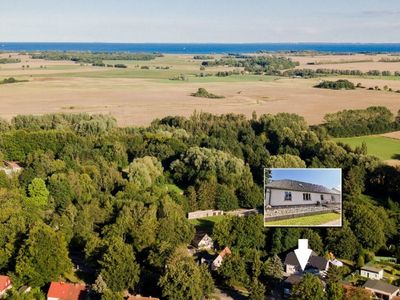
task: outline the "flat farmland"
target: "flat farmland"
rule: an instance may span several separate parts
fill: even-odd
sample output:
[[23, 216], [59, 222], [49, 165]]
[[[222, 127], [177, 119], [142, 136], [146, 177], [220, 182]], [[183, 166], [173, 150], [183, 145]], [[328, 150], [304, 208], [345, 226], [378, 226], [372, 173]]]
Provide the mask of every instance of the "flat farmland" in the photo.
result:
[[[170, 115], [190, 116], [195, 110], [218, 114], [229, 113], [242, 113], [249, 117], [254, 110], [258, 114], [287, 112], [302, 115], [311, 124], [321, 123], [325, 114], [345, 109], [365, 108], [375, 105], [387, 106], [395, 114], [400, 107], [400, 93], [359, 89], [349, 91], [316, 89], [312, 87], [319, 82], [319, 78], [308, 79], [290, 78], [248, 74], [223, 77], [211, 76], [201, 77], [195, 76], [202, 72], [206, 74], [235, 69], [227, 66], [210, 67], [200, 71], [201, 60], [195, 60], [190, 55], [168, 55], [149, 61], [105, 61], [105, 63], [123, 63], [127, 65], [126, 69], [99, 67], [65, 61], [34, 60], [25, 55], [11, 54], [21, 59], [21, 63], [0, 65], [0, 80], [10, 77], [28, 80], [28, 82], [0, 85], [0, 116], [7, 119], [19, 114], [39, 114], [61, 112], [81, 112], [111, 114], [115, 116], [120, 126], [148, 125], [152, 120]], [[400, 80], [361, 78], [353, 78], [349, 79], [355, 83], [361, 82], [365, 87], [376, 86], [382, 88], [386, 85], [394, 90], [400, 89]], [[209, 92], [224, 96], [224, 99], [195, 98], [189, 95], [201, 87], [206, 88]], [[186, 80], [169, 80], [182, 74]], [[338, 59], [335, 55], [329, 59]], [[145, 65], [150, 69], [142, 69]], [[336, 80], [340, 77], [331, 77]]]

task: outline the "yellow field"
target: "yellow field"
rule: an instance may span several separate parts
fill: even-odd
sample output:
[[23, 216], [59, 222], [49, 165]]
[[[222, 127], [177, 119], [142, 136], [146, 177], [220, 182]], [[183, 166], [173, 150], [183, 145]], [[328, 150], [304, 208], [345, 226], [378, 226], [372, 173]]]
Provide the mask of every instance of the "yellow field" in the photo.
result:
[[[364, 108], [374, 105], [386, 106], [395, 113], [400, 108], [399, 93], [361, 89], [349, 91], [336, 91], [312, 88], [320, 79], [275, 78], [270, 76], [240, 75], [225, 77], [196, 77], [200, 72], [200, 62], [187, 55], [167, 55], [151, 61], [139, 61], [121, 62], [128, 65], [127, 69], [104, 68], [77, 64], [67, 61], [55, 61], [33, 60], [24, 55], [12, 54], [21, 59], [21, 63], [0, 65], [0, 80], [9, 77], [28, 80], [30, 82], [0, 85], [0, 116], [9, 119], [18, 114], [38, 114], [58, 112], [72, 112], [109, 113], [115, 116], [120, 126], [135, 125], [148, 125], [153, 119], [171, 115], [189, 116], [196, 110], [219, 114], [226, 113], [242, 113], [249, 117], [255, 110], [257, 114], [287, 112], [296, 113], [305, 117], [310, 124], [320, 123], [326, 113], [334, 112], [344, 109]], [[350, 79], [355, 83], [361, 82], [364, 86], [388, 86], [394, 90], [400, 89], [400, 80], [355, 78]], [[224, 96], [224, 99], [211, 99], [197, 98], [189, 96], [202, 86], [212, 93]], [[186, 74], [188, 81], [174, 81], [168, 79], [180, 74]], [[205, 72], [213, 72], [233, 69], [225, 67], [209, 67]], [[150, 66], [150, 70], [141, 70], [142, 65]], [[155, 69], [167, 66], [168, 70]], [[353, 63], [342, 64], [346, 68]], [[294, 60], [306, 59], [297, 56]], [[397, 63], [385, 63], [390, 66]], [[21, 68], [29, 64], [29, 68]], [[332, 56], [331, 60], [339, 58]]]

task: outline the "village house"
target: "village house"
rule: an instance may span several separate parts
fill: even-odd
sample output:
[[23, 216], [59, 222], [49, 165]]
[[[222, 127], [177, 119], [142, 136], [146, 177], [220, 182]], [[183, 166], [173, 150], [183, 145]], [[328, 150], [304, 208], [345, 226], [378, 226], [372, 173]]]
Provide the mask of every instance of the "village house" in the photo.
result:
[[76, 284], [60, 282], [52, 282], [48, 291], [47, 296], [47, 300], [83, 300], [87, 299], [87, 289], [85, 285], [83, 284]]
[[316, 255], [315, 252], [312, 252], [307, 263], [304, 272], [301, 268], [296, 255], [293, 251], [287, 254], [285, 258], [284, 263], [285, 271], [287, 276], [295, 275], [299, 275], [305, 272], [309, 272], [321, 276], [325, 276], [327, 271], [328, 271], [330, 262], [326, 258]]
[[337, 190], [330, 189], [321, 185], [286, 179], [282, 180], [274, 180], [266, 185], [265, 198], [265, 207], [279, 207], [302, 206], [329, 205], [338, 205], [341, 201], [341, 193]]
[[389, 300], [393, 300], [399, 293], [399, 287], [389, 284], [381, 280], [377, 280], [369, 279], [364, 285], [363, 287], [374, 295], [375, 298], [380, 299]]
[[19, 162], [11, 161], [3, 161], [4, 166], [0, 167], [0, 171], [4, 171], [5, 172], [7, 176], [12, 176], [13, 174], [21, 172], [23, 169], [20, 164]]
[[195, 235], [195, 236], [191, 243], [196, 249], [201, 250], [210, 250], [214, 248], [214, 244], [212, 238], [207, 234], [203, 232], [197, 232]]
[[223, 261], [225, 257], [231, 255], [231, 250], [227, 247], [226, 246], [212, 262], [211, 265], [211, 270], [215, 271], [216, 270], [221, 266]]
[[9, 276], [1, 275], [0, 276], [0, 298], [1, 298], [5, 295], [8, 290], [12, 288], [11, 278]]
[[384, 271], [382, 268], [376, 268], [368, 266], [365, 266], [360, 269], [360, 275], [364, 277], [372, 279], [379, 280], [383, 279]]

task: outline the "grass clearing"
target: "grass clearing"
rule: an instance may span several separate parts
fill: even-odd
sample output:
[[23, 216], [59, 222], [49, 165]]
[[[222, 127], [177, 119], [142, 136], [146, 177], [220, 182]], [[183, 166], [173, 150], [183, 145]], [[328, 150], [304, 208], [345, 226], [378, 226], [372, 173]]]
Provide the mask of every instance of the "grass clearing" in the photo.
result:
[[222, 215], [218, 216], [215, 216], [202, 218], [189, 220], [189, 222], [195, 226], [197, 230], [199, 230], [204, 231], [208, 233], [212, 233], [212, 230], [215, 224], [220, 222], [226, 218], [226, 216]]
[[371, 135], [367, 136], [344, 138], [335, 138], [334, 140], [338, 142], [342, 142], [343, 143], [348, 144], [353, 148], [360, 146], [365, 142], [367, 149], [367, 154], [376, 156], [385, 161], [395, 159], [400, 160], [400, 140], [376, 135]]
[[297, 218], [293, 218], [285, 220], [273, 221], [269, 222], [265, 222], [265, 226], [267, 227], [274, 226], [317, 226], [322, 225], [326, 223], [335, 221], [340, 220], [341, 216], [340, 214], [334, 213], [325, 213], [323, 214], [316, 215], [310, 216], [306, 216]]

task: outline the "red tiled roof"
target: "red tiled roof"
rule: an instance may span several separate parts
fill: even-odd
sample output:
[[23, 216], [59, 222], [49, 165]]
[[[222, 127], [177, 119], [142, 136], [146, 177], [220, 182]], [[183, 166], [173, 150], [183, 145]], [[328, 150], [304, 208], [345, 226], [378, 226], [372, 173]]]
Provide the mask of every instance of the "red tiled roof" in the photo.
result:
[[0, 292], [2, 292], [6, 290], [11, 284], [11, 280], [10, 277], [4, 275], [0, 275]]
[[83, 299], [86, 290], [86, 286], [83, 284], [73, 284], [61, 282], [52, 282], [48, 291], [47, 297], [56, 298], [63, 300], [78, 300]]
[[231, 250], [227, 247], [226, 247], [219, 253], [219, 257], [220, 255], [223, 259], [226, 255], [230, 255], [231, 254]]

